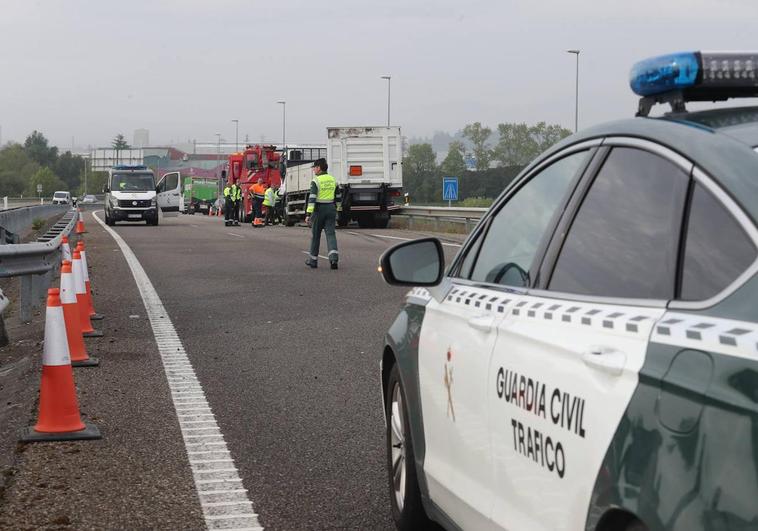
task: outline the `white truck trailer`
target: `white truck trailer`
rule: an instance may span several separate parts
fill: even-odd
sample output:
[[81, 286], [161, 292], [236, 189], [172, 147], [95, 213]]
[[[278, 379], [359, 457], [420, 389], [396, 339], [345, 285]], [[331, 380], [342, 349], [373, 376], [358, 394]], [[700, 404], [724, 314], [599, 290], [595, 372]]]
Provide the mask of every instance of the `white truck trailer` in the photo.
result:
[[[338, 219], [339, 226], [345, 226], [352, 220], [357, 221], [360, 227], [386, 228], [392, 211], [402, 208], [402, 139], [399, 127], [327, 127], [326, 157], [330, 174], [334, 176], [341, 189], [343, 209]], [[304, 218], [310, 184], [313, 174], [311, 168], [315, 156], [305, 157], [300, 152], [297, 157], [291, 150], [288, 155], [285, 182], [285, 212], [288, 226]], [[322, 150], [311, 150], [311, 153], [322, 153]]]

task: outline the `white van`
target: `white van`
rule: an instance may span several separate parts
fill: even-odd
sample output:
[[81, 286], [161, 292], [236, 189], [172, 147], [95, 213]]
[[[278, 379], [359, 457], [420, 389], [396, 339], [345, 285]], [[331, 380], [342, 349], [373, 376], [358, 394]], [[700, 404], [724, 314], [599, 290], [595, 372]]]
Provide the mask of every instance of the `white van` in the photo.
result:
[[70, 192], [66, 191], [55, 191], [52, 200], [52, 204], [71, 204], [71, 196]]
[[165, 216], [178, 215], [179, 209], [180, 181], [178, 172], [165, 174], [156, 186], [154, 172], [145, 165], [117, 165], [110, 169], [107, 183], [104, 189], [105, 195], [105, 220], [108, 225], [113, 225], [118, 221], [144, 221], [149, 225], [159, 225], [159, 209]]

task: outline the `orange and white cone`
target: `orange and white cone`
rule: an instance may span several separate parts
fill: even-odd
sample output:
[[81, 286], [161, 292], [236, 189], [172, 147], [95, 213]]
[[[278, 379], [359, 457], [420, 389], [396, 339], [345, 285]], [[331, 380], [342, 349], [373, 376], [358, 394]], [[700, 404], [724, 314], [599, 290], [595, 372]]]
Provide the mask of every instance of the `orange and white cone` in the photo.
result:
[[24, 429], [20, 439], [27, 442], [46, 441], [63, 441], [102, 438], [97, 427], [81, 420], [67, 341], [63, 310], [58, 288], [48, 289], [45, 329], [38, 421], [34, 426]]
[[87, 233], [87, 232], [84, 225], [83, 216], [82, 212], [80, 208], [77, 208], [78, 214], [78, 220], [76, 224], [76, 233], [79, 234], [83, 234]]
[[95, 330], [92, 326], [89, 316], [89, 311], [86, 299], [86, 291], [81, 256], [79, 250], [73, 250], [73, 265], [72, 265], [76, 295], [80, 317], [82, 333], [84, 337], [103, 337], [103, 332], [99, 330]]
[[66, 260], [62, 263], [61, 274], [61, 278], [60, 299], [62, 304], [69, 350], [71, 361], [71, 365], [75, 367], [90, 367], [99, 365], [99, 361], [95, 358], [90, 358], [87, 353], [83, 338], [81, 324], [80, 312], [77, 301], [75, 286], [74, 275], [72, 271], [72, 265], [70, 261]]
[[84, 241], [80, 239], [76, 248], [80, 253], [81, 258], [85, 284], [85, 288], [87, 301], [90, 320], [103, 320], [103, 315], [99, 314], [95, 312], [93, 304], [91, 284], [88, 273], [88, 264], [86, 256], [85, 245]]
[[62, 261], [67, 260], [72, 261], [72, 255], [69, 243], [68, 236], [64, 235], [61, 240], [61, 247]]

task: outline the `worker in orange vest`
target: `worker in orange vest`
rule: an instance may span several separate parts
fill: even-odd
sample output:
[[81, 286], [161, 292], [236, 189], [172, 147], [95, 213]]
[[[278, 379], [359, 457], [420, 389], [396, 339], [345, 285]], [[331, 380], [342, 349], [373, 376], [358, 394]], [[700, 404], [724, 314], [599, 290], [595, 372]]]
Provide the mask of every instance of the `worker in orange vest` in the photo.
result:
[[263, 226], [263, 221], [262, 206], [265, 196], [266, 186], [262, 183], [264, 182], [263, 177], [259, 177], [256, 184], [252, 186], [251, 190], [253, 209], [253, 214], [254, 218], [252, 224], [257, 227], [259, 226]]

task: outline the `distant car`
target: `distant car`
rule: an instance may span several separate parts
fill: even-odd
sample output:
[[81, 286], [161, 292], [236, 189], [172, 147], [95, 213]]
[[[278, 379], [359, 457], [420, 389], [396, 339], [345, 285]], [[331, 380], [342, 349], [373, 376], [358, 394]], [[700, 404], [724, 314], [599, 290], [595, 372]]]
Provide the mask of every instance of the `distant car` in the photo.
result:
[[[382, 255], [381, 270], [387, 283], [415, 286], [388, 332], [382, 356], [388, 478], [392, 514], [399, 529], [422, 529], [431, 518], [449, 529], [481, 529], [625, 531], [757, 529], [758, 521], [758, 145], [758, 107], [720, 108], [687, 112], [686, 102], [758, 96], [754, 73], [758, 53], [678, 53], [641, 62], [632, 70], [631, 87], [641, 97], [636, 118], [599, 125], [569, 137], [536, 159], [507, 187], [479, 223], [446, 270], [441, 241], [430, 238], [400, 244]], [[647, 117], [652, 104], [671, 103], [672, 112], [656, 118]]]
[[83, 197], [80, 202], [83, 204], [91, 204], [96, 202], [96, 198], [94, 195], [88, 194]]
[[64, 191], [55, 191], [52, 200], [52, 204], [71, 204], [71, 196], [70, 192]]

